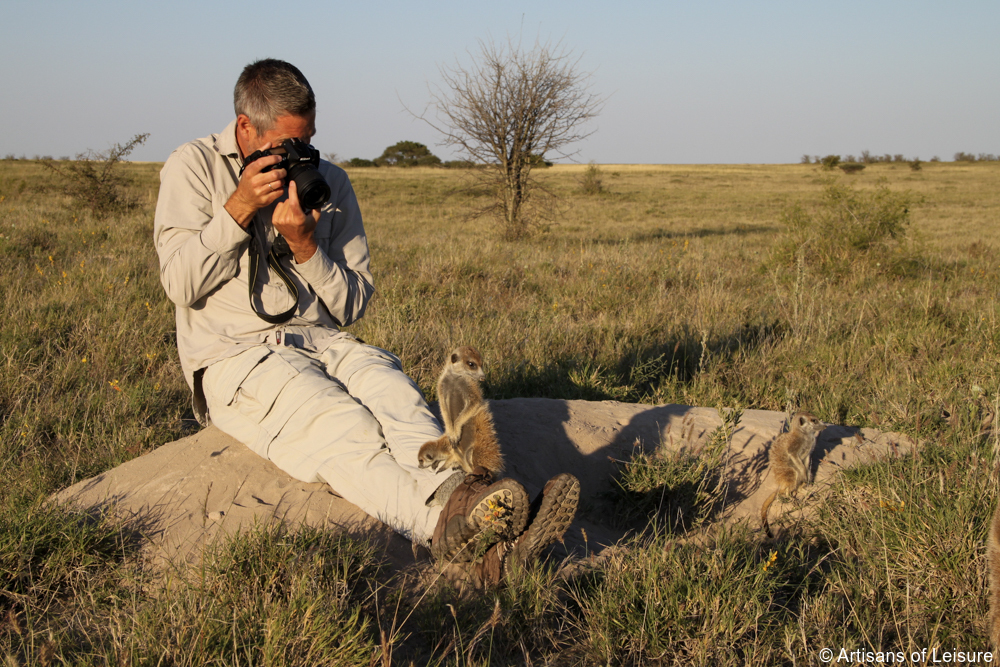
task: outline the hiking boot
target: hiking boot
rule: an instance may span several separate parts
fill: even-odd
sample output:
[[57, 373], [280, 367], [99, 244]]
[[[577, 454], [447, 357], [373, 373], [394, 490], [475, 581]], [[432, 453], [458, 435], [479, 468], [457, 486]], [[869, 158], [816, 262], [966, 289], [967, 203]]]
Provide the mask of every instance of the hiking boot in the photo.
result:
[[476, 468], [451, 494], [443, 509], [431, 540], [431, 554], [436, 560], [452, 562], [470, 562], [481, 556], [485, 550], [498, 541], [512, 539], [523, 531], [528, 517], [528, 499], [524, 489], [516, 480], [504, 479], [493, 483], [489, 472], [482, 468]]
[[502, 541], [489, 548], [472, 568], [474, 576], [480, 586], [495, 586], [501, 582], [510, 563], [517, 563], [521, 568], [538, 558], [546, 547], [561, 539], [574, 518], [579, 501], [580, 485], [576, 477], [568, 473], [561, 473], [548, 481], [539, 496], [533, 501], [530, 512], [530, 521], [526, 530], [513, 541]]

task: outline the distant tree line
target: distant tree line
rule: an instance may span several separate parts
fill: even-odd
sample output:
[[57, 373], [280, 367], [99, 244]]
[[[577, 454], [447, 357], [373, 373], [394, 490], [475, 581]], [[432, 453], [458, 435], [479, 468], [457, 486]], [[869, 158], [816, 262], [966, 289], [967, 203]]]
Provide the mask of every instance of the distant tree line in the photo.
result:
[[959, 152], [954, 155], [954, 161], [959, 162], [995, 161], [1000, 161], [1000, 157], [993, 154], [979, 153], [977, 156], [970, 153]]
[[[802, 155], [800, 162], [804, 164], [819, 164], [831, 170], [843, 164], [860, 164], [865, 165], [879, 163], [920, 163], [920, 159], [916, 157], [910, 158], [900, 154], [873, 155], [870, 151], [864, 150], [858, 156], [852, 155], [841, 156], [837, 155], [818, 156]], [[963, 152], [954, 153], [953, 162], [979, 162], [1000, 161], [998, 155], [983, 153], [975, 154]], [[929, 162], [942, 162], [939, 156], [933, 156]]]
[[[9, 161], [15, 161], [19, 160], [26, 161], [54, 161], [53, 157], [49, 155], [41, 156], [37, 154], [30, 158], [23, 154], [19, 157], [12, 154], [8, 154], [2, 159]], [[62, 161], [70, 161], [73, 159], [68, 156], [62, 156], [57, 160]]]
[[[476, 167], [476, 163], [469, 160], [457, 160], [443, 161], [438, 157], [432, 154], [426, 146], [418, 142], [408, 141], [401, 141], [386, 148], [380, 156], [373, 159], [354, 157], [348, 160], [340, 160], [335, 153], [328, 153], [324, 156], [332, 162], [351, 167], [394, 167], [437, 166], [448, 168], [466, 169]], [[554, 164], [537, 155], [531, 155], [528, 159], [533, 166], [540, 167], [549, 167]]]

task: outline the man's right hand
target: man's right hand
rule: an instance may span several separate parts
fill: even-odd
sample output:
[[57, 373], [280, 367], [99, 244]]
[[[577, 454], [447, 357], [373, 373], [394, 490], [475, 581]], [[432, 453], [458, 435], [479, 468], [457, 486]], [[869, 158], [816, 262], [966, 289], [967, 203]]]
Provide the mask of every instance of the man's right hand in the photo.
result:
[[[285, 169], [276, 169], [262, 173], [262, 170], [281, 161], [281, 155], [273, 155], [260, 158], [246, 166], [236, 190], [225, 204], [225, 209], [242, 228], [246, 230], [258, 210], [271, 204], [284, 194], [283, 183], [287, 173]], [[259, 150], [270, 148], [270, 143], [265, 143]]]

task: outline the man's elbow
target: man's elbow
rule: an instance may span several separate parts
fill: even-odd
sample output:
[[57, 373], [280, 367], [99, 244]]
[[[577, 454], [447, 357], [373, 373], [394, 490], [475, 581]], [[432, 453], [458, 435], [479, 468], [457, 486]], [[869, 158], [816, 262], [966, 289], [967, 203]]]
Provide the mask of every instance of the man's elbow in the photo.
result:
[[200, 295], [195, 291], [191, 285], [181, 284], [172, 282], [165, 277], [161, 275], [161, 283], [168, 298], [172, 302], [178, 307], [184, 308], [188, 308], [192, 306], [200, 299]]
[[341, 323], [344, 327], [356, 322], [362, 318], [375, 292], [374, 288], [368, 281], [360, 280], [356, 288], [347, 300], [344, 310], [344, 317]]

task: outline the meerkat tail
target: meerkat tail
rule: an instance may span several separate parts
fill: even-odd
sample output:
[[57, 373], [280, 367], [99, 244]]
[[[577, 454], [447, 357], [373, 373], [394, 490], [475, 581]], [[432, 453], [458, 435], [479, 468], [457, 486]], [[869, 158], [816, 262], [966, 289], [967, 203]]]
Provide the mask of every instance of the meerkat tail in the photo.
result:
[[998, 506], [992, 518], [988, 536], [988, 558], [989, 600], [990, 604], [989, 615], [989, 629], [991, 641], [995, 649], [1000, 649], [1000, 506]]
[[768, 517], [769, 509], [778, 494], [778, 490], [777, 489], [771, 493], [762, 505], [760, 512], [760, 520], [763, 531], [768, 538], [774, 538], [769, 526]]
[[477, 467], [482, 467], [495, 474], [504, 470], [504, 463], [491, 414], [487, 406], [483, 404], [463, 425], [458, 442], [455, 447], [464, 470], [470, 471]]
[[475, 465], [483, 467], [495, 474], [504, 471], [505, 465], [503, 457], [490, 410], [484, 406], [483, 410], [478, 413], [473, 420], [476, 434], [472, 450]]

